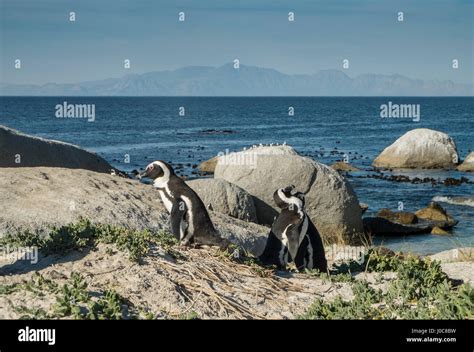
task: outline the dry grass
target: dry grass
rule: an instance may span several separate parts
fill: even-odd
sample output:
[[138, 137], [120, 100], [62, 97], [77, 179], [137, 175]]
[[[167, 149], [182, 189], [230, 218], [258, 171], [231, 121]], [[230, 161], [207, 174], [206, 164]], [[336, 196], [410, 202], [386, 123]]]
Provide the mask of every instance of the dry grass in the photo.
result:
[[[276, 275], [272, 269], [266, 269], [254, 264], [240, 264], [213, 247], [207, 250], [197, 249], [190, 249], [185, 251], [186, 260], [174, 263], [164, 261], [159, 264], [169, 273], [177, 276], [175, 283], [185, 289], [181, 292], [191, 303], [186, 311], [170, 314], [174, 316], [180, 316], [189, 311], [195, 306], [196, 301], [206, 296], [218, 308], [220, 316], [230, 316], [242, 319], [263, 319], [267, 318], [240, 301], [237, 297], [254, 297], [255, 302], [262, 301], [268, 302], [269, 308], [276, 311], [287, 304], [287, 295], [293, 293], [314, 294], [314, 291], [310, 291], [302, 285]], [[282, 296], [282, 292], [287, 293]]]

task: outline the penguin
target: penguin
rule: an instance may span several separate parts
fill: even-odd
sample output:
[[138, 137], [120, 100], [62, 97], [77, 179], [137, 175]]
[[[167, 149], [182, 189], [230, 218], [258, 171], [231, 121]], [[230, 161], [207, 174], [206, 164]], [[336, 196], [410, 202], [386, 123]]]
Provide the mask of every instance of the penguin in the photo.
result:
[[220, 237], [217, 232], [202, 201], [196, 193], [179, 177], [175, 173], [171, 165], [163, 161], [158, 160], [149, 164], [143, 173], [139, 174], [139, 178], [148, 178], [153, 180], [153, 187], [157, 189], [163, 203], [170, 216], [171, 233], [179, 240], [181, 245], [185, 246], [191, 244], [216, 245], [222, 248], [226, 248], [229, 244], [227, 240]]
[[291, 186], [285, 188], [281, 188], [275, 191], [273, 197], [276, 205], [282, 210], [273, 223], [263, 252], [259, 258], [262, 263], [268, 265], [275, 265], [281, 269], [285, 269], [289, 262], [294, 262], [298, 271], [306, 269], [317, 269], [322, 272], [327, 272], [327, 263], [323, 246], [320, 234], [311, 220], [304, 210], [305, 201], [304, 194], [300, 192], [292, 193], [295, 187]]

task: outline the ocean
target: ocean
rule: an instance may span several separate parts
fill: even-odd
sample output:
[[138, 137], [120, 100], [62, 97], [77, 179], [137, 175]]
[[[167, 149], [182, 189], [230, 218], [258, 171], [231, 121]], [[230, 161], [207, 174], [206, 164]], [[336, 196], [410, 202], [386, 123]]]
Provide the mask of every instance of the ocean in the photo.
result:
[[[396, 210], [402, 201], [405, 211], [415, 211], [426, 206], [433, 199], [440, 201], [442, 206], [459, 221], [451, 236], [438, 236], [430, 234], [391, 238], [376, 238], [375, 242], [393, 249], [425, 254], [463, 246], [472, 246], [474, 241], [474, 208], [472, 202], [452, 202], [453, 197], [474, 197], [474, 185], [464, 183], [458, 186], [403, 183], [372, 178], [371, 162], [386, 147], [407, 131], [416, 128], [429, 128], [447, 133], [455, 140], [460, 157], [464, 158], [474, 147], [474, 98], [404, 97], [157, 97], [0, 97], [0, 124], [34, 135], [76, 144], [101, 155], [114, 166], [125, 171], [142, 168], [155, 159], [166, 160], [177, 166], [180, 174], [198, 178], [196, 165], [220, 152], [234, 151], [257, 144], [289, 144], [300, 153], [326, 164], [345, 159], [362, 171], [347, 176], [360, 201], [370, 206], [365, 216], [375, 215], [381, 207]], [[421, 118], [416, 122], [409, 118], [381, 118], [381, 104], [419, 104]], [[85, 118], [56, 118], [56, 105], [71, 104], [94, 104], [95, 117], [92, 122]], [[392, 173], [414, 177], [430, 177], [442, 180], [448, 177], [474, 179], [474, 175], [455, 171], [429, 170], [412, 170]]]

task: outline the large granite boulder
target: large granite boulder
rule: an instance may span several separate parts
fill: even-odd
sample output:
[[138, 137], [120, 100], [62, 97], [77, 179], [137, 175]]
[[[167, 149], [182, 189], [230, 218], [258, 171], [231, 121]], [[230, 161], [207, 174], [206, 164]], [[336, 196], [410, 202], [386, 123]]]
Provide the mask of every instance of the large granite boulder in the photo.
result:
[[373, 166], [381, 168], [455, 168], [459, 160], [456, 146], [452, 138], [445, 133], [424, 128], [409, 131], [399, 138], [391, 145], [383, 150], [383, 152], [373, 161]]
[[207, 207], [209, 207], [213, 210], [245, 221], [257, 222], [257, 217], [253, 197], [245, 190], [231, 183], [221, 179], [198, 179], [187, 181], [187, 183], [199, 196]]
[[[7, 233], [14, 234], [23, 231], [46, 232], [53, 226], [62, 226], [76, 221], [80, 218], [86, 218], [95, 223], [109, 224], [139, 230], [147, 229], [152, 230], [169, 229], [169, 215], [161, 203], [157, 191], [150, 185], [146, 185], [137, 181], [107, 174], [77, 169], [39, 167], [29, 168], [25, 167], [20, 170], [13, 168], [0, 168], [0, 237]], [[243, 247], [254, 255], [259, 255], [263, 250], [269, 229], [257, 224], [240, 220], [218, 212], [210, 211], [211, 219], [222, 236]]]
[[[252, 151], [258, 150], [259, 153], [285, 155], [297, 155], [297, 152], [290, 146], [285, 145], [263, 146], [263, 145], [256, 148], [254, 147], [248, 150]], [[219, 153], [218, 155], [211, 158], [200, 163], [198, 167], [199, 171], [210, 174], [214, 173], [219, 158], [225, 158], [229, 156], [229, 154], [223, 153]], [[232, 158], [232, 156], [229, 157]]]
[[277, 209], [273, 201], [273, 194], [276, 189], [294, 184], [297, 190], [306, 193], [306, 210], [320, 232], [325, 243], [360, 243], [363, 230], [360, 205], [350, 184], [334, 169], [305, 157], [300, 156], [290, 147], [259, 147], [244, 151], [230, 154], [219, 158], [215, 171], [215, 178], [225, 180], [240, 186], [254, 196], [258, 219], [260, 223], [270, 225], [277, 214]]
[[69, 168], [74, 169], [85, 169], [100, 172], [110, 172], [113, 168], [109, 163], [99, 156], [95, 154], [82, 149], [74, 145], [62, 142], [31, 136], [9, 128], [0, 125], [0, 167], [36, 167], [40, 166]]

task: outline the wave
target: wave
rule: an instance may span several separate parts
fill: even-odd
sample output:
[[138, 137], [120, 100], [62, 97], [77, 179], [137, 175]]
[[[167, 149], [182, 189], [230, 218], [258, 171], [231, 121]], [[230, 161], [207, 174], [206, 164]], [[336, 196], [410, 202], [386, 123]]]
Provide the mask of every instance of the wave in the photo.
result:
[[447, 203], [457, 205], [462, 205], [467, 206], [474, 207], [474, 197], [456, 197], [440, 196], [436, 196], [432, 198], [433, 201], [438, 202]]

